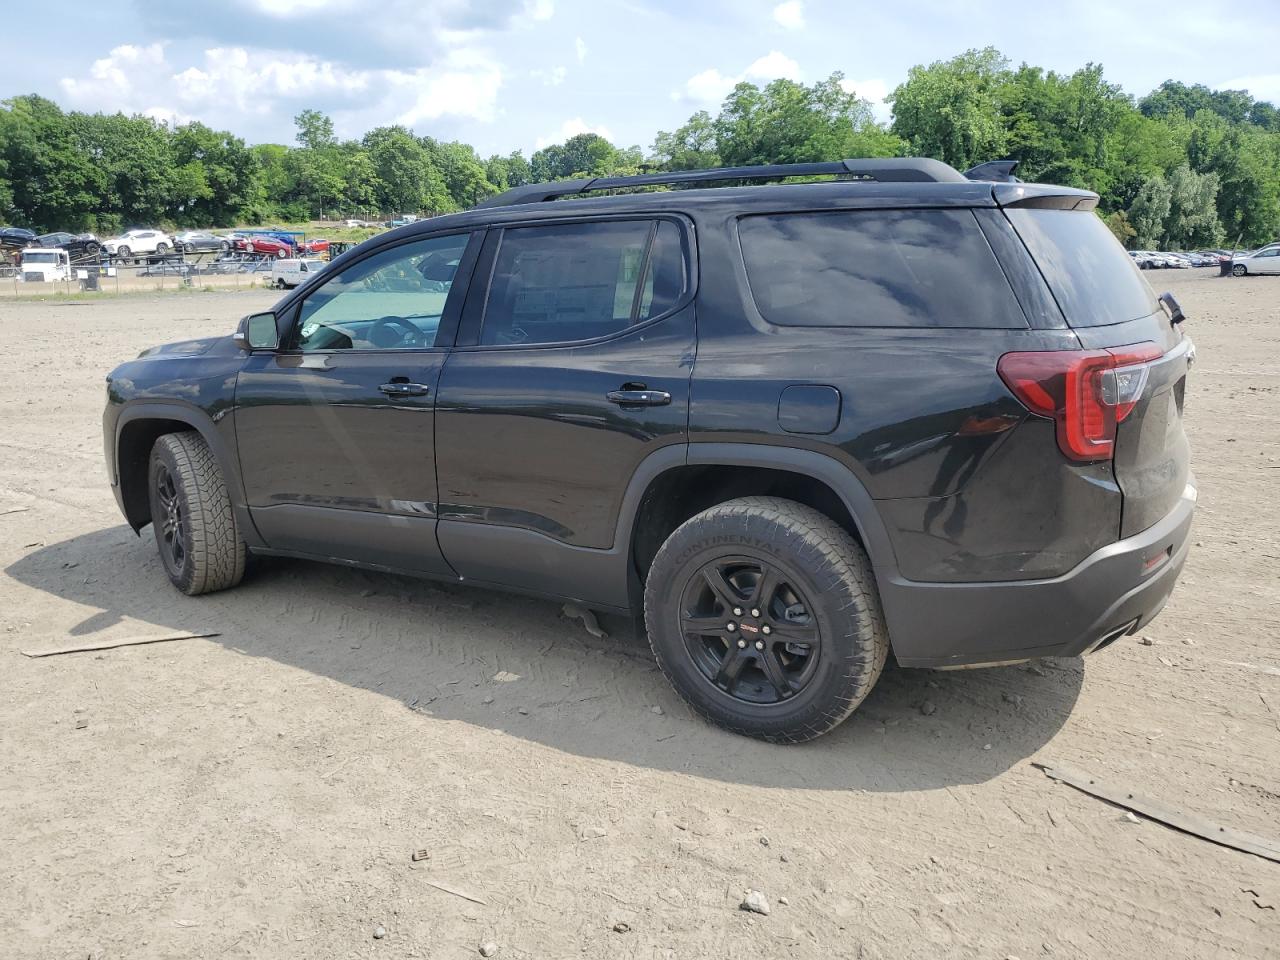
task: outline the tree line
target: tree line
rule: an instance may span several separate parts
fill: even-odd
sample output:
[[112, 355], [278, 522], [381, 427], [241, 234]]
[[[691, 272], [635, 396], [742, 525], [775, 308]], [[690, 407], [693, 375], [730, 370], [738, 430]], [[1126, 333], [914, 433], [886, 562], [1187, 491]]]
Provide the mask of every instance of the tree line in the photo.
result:
[[918, 67], [888, 97], [893, 119], [883, 124], [838, 72], [811, 85], [785, 80], [735, 86], [715, 114], [700, 110], [675, 131], [658, 133], [649, 153], [586, 133], [534, 152], [483, 157], [469, 144], [420, 136], [402, 126], [378, 127], [357, 140], [339, 140], [330, 117], [308, 109], [296, 116], [296, 144], [247, 145], [239, 136], [194, 122], [171, 126], [140, 116], [65, 112], [51, 100], [28, 94], [0, 102], [0, 221], [42, 230], [90, 229], [105, 233], [140, 224], [201, 227], [399, 213], [437, 214], [460, 210], [509, 187], [545, 180], [708, 167], [915, 155], [934, 157], [961, 169], [997, 157], [1019, 160], [1021, 178], [1092, 189], [1100, 194], [1099, 212], [1120, 240], [1133, 247], [1178, 249], [1267, 242], [1280, 236], [1280, 110], [1242, 90], [1217, 90], [1170, 80], [1139, 100], [1105, 79], [1102, 66], [1090, 63], [1068, 75], [1022, 64], [1016, 68], [994, 48], [986, 48]]

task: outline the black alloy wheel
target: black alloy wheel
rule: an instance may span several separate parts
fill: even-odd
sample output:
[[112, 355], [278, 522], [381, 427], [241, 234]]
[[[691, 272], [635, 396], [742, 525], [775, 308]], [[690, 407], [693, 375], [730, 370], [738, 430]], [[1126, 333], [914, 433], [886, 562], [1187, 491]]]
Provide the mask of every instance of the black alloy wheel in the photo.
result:
[[746, 556], [729, 556], [706, 563], [688, 578], [679, 606], [679, 625], [689, 656], [707, 681], [721, 691], [742, 702], [760, 705], [781, 703], [802, 692], [815, 675], [822, 648], [821, 629], [797, 580], [773, 563]]

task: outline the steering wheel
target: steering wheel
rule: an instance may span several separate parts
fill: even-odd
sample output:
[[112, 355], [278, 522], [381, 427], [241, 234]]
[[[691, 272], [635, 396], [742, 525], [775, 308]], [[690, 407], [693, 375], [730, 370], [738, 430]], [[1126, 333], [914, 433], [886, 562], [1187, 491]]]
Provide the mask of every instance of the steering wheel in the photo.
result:
[[411, 322], [401, 317], [387, 316], [375, 320], [367, 332], [366, 339], [375, 346], [381, 348], [392, 348], [405, 345], [417, 347], [427, 346], [422, 330]]

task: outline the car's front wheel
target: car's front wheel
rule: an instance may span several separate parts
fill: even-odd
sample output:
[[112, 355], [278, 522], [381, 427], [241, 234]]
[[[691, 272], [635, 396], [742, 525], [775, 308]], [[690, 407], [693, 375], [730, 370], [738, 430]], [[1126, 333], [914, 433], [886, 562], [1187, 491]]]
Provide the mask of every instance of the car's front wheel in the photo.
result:
[[167, 253], [168, 249], [168, 245], [164, 243], [158, 243], [155, 248], [155, 255], [162, 256]]
[[117, 258], [123, 261], [127, 261], [131, 254], [131, 249], [127, 246], [121, 246], [117, 248], [116, 254]]
[[148, 474], [151, 517], [157, 546], [164, 569], [174, 586], [191, 596], [234, 587], [243, 579], [247, 553], [245, 542], [240, 538], [228, 491], [215, 458], [206, 441], [196, 432], [161, 435], [153, 446]]
[[1238, 277], [1244, 277], [1247, 273], [1247, 267], [1243, 264], [1234, 264], [1231, 271], [1233, 276]]
[[645, 586], [645, 618], [651, 645], [660, 667], [689, 704], [704, 717], [734, 732], [781, 743], [805, 741], [826, 733], [848, 717], [869, 693], [886, 663], [889, 643], [870, 564], [860, 545], [832, 519], [809, 507], [780, 498], [748, 497], [721, 503], [691, 518], [672, 533], [654, 558]]

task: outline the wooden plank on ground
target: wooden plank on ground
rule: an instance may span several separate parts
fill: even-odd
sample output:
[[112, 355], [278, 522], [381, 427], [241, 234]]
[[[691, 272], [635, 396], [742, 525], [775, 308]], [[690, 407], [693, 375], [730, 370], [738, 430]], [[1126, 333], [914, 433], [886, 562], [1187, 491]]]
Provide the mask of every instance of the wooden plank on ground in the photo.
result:
[[1217, 824], [1201, 816], [1176, 809], [1160, 801], [1141, 796], [1121, 787], [1109, 784], [1082, 771], [1065, 765], [1033, 762], [1033, 766], [1040, 768], [1048, 777], [1065, 783], [1081, 791], [1190, 835], [1196, 836], [1213, 843], [1235, 849], [1280, 863], [1280, 842]]
[[34, 658], [82, 652], [96, 651], [120, 647], [190, 639], [218, 637], [219, 633], [189, 633], [184, 633], [155, 636], [129, 637], [89, 642], [70, 646], [20, 651], [26, 656]]

